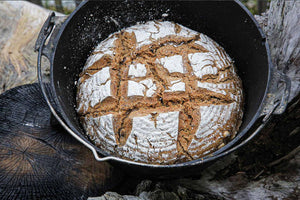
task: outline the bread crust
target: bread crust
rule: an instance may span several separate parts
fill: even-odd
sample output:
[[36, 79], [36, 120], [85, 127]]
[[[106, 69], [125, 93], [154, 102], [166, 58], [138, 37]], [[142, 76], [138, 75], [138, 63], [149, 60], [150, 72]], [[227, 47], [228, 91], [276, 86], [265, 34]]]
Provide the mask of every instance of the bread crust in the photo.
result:
[[150, 21], [144, 24], [138, 24], [115, 33], [98, 45], [87, 61], [78, 81], [77, 106], [77, 111], [87, 135], [98, 147], [109, 153], [126, 159], [153, 164], [171, 164], [200, 158], [211, 153], [224, 145], [235, 136], [241, 123], [243, 113], [242, 108], [243, 97], [241, 81], [237, 74], [233, 62], [221, 46], [205, 35], [171, 22]]

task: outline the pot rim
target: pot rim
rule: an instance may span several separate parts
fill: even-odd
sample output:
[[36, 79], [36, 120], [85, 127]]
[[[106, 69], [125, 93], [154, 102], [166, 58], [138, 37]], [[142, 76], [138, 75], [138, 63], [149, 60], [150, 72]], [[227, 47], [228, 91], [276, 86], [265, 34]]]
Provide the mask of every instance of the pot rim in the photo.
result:
[[[266, 88], [263, 97], [255, 115], [252, 118], [247, 125], [242, 131], [237, 133], [236, 137], [220, 149], [212, 153], [207, 156], [197, 159], [181, 163], [166, 165], [154, 164], [150, 164], [132, 161], [124, 159], [119, 157], [113, 156], [102, 150], [95, 145], [90, 142], [95, 150], [107, 159], [105, 160], [112, 160], [123, 163], [131, 165], [135, 165], [139, 166], [155, 168], [177, 168], [185, 166], [190, 166], [194, 165], [203, 164], [224, 156], [228, 154], [237, 149], [233, 145], [238, 143], [239, 140], [246, 135], [246, 134], [254, 124], [261, 115], [266, 101], [266, 97], [270, 89], [270, 85], [271, 73], [274, 67], [273, 66], [271, 60], [270, 52], [268, 42], [263, 42], [266, 49], [267, 58], [268, 62], [268, 74]], [[54, 48], [50, 58], [50, 74], [51, 86], [55, 103], [58, 108], [59, 112], [63, 119], [66, 123], [68, 127], [73, 133], [77, 135], [81, 135], [73, 126], [69, 120], [60, 103], [57, 96], [56, 89], [54, 82], [53, 69], [53, 63], [56, 54], [58, 43], [62, 35], [68, 24], [71, 20], [77, 13], [82, 7], [86, 6], [89, 1], [84, 1], [75, 9], [63, 23], [60, 28], [54, 40]], [[259, 25], [250, 11], [238, 0], [233, 0], [250, 18], [259, 32], [261, 37], [263, 41], [267, 40], [266, 39], [265, 35]], [[244, 145], [245, 143], [239, 142], [244, 144], [238, 147], [238, 148]]]

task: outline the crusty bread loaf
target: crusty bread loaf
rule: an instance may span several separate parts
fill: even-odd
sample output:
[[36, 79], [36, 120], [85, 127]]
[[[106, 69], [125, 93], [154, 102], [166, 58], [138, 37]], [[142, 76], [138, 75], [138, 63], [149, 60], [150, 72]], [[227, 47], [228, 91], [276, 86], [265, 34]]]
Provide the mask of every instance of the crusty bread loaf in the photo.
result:
[[243, 99], [241, 82], [236, 72], [233, 62], [221, 46], [205, 35], [171, 22], [150, 21], [144, 24], [138, 24], [113, 34], [99, 44], [88, 59], [78, 81], [77, 104], [77, 110], [87, 135], [98, 147], [109, 153], [126, 159], [153, 164], [170, 164], [200, 158], [220, 148], [236, 135], [242, 119], [242, 103]]

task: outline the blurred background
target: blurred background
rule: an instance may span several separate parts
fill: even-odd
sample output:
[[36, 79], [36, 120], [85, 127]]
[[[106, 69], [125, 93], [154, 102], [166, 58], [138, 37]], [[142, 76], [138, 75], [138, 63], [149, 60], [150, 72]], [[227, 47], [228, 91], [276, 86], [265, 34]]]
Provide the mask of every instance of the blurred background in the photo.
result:
[[[83, 1], [81, 0], [27, 0], [35, 4], [39, 5], [48, 9], [60, 12], [65, 14], [69, 14]], [[240, 0], [252, 13], [253, 14], [260, 14], [266, 10], [269, 6], [269, 4], [271, 0]]]

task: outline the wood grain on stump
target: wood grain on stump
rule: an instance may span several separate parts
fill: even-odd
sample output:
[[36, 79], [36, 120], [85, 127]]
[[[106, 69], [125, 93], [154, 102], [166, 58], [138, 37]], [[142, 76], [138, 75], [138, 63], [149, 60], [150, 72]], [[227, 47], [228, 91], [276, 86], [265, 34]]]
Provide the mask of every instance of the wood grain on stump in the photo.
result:
[[39, 85], [35, 84], [23, 85], [7, 91], [0, 95], [0, 200], [11, 199], [85, 199], [90, 195], [94, 196], [99, 195], [109, 189], [118, 184], [122, 177], [120, 172], [107, 163], [100, 163], [95, 160], [91, 151], [81, 144], [60, 126], [51, 116], [51, 112], [42, 95]]

